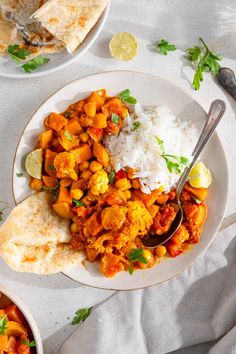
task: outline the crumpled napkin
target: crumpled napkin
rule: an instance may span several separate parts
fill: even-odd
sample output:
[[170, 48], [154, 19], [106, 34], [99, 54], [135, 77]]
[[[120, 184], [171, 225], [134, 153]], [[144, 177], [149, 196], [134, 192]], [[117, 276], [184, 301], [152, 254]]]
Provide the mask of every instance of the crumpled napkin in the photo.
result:
[[[104, 302], [93, 309], [92, 313], [86, 320], [64, 344], [60, 350], [59, 354], [154, 354], [168, 353], [178, 349], [189, 347], [184, 353], [192, 353], [191, 347], [198, 344], [215, 340], [210, 349], [208, 344], [207, 349], [201, 344], [201, 351], [193, 351], [197, 353], [222, 354], [236, 353], [236, 237], [236, 223], [218, 233], [217, 237], [208, 249], [191, 267], [178, 277], [165, 283], [143, 290], [124, 292], [117, 292]], [[176, 352], [181, 353], [182, 349]]]

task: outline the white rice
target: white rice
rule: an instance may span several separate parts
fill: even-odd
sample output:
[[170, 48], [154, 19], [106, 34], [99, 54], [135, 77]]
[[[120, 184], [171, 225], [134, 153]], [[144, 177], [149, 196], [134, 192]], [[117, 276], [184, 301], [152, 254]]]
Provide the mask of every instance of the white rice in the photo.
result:
[[[167, 193], [171, 188], [175, 186], [179, 178], [179, 174], [170, 173], [167, 167], [165, 160], [162, 156], [162, 152], [155, 136], [163, 140], [164, 144], [165, 154], [183, 156], [191, 160], [191, 155], [198, 137], [196, 128], [189, 122], [182, 122], [173, 115], [168, 108], [164, 106], [156, 107], [150, 107], [142, 108], [137, 104], [133, 107], [133, 112], [125, 119], [123, 127], [118, 136], [110, 135], [105, 139], [105, 144], [110, 154], [111, 162], [116, 172], [127, 167], [133, 168], [139, 171], [134, 175], [140, 178], [143, 193], [149, 193], [153, 190], [162, 186]], [[136, 121], [142, 123], [138, 129], [132, 130]], [[185, 166], [182, 166], [182, 171], [184, 170]]]

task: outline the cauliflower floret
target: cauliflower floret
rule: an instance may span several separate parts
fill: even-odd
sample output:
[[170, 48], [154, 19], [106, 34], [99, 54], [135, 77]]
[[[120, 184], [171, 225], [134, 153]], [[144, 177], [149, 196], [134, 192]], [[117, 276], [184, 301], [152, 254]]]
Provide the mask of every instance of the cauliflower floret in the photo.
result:
[[98, 171], [90, 178], [89, 185], [90, 190], [92, 194], [97, 195], [106, 193], [106, 192], [108, 189], [108, 184], [109, 182], [107, 174], [104, 170], [99, 170], [101, 171]]
[[110, 229], [114, 231], [116, 231], [120, 229], [125, 222], [126, 218], [127, 208], [125, 207], [120, 206], [116, 205], [113, 205], [113, 206], [105, 208], [102, 212], [101, 216], [102, 218], [102, 224], [105, 229]]
[[152, 224], [153, 221], [151, 216], [149, 212], [141, 201], [130, 201], [127, 203], [128, 209], [127, 216], [130, 223], [137, 229], [138, 233], [142, 232], [148, 229], [149, 229]]

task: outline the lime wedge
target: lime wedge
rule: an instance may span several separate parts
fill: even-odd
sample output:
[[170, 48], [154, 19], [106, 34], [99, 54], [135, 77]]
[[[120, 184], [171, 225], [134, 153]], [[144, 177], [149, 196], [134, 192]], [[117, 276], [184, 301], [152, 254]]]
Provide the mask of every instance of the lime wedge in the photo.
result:
[[197, 188], [208, 188], [210, 185], [212, 181], [212, 178], [210, 170], [208, 169], [207, 168], [203, 162], [197, 162], [192, 169], [189, 174], [189, 182], [192, 187]]
[[136, 56], [137, 52], [138, 44], [136, 39], [132, 34], [125, 32], [119, 32], [113, 36], [109, 44], [110, 53], [114, 58], [126, 61], [128, 61], [132, 59]]
[[42, 159], [43, 161], [42, 154], [42, 149], [37, 149], [28, 154], [28, 155], [26, 158], [25, 165], [27, 172], [29, 175], [37, 179], [41, 179], [42, 171]]

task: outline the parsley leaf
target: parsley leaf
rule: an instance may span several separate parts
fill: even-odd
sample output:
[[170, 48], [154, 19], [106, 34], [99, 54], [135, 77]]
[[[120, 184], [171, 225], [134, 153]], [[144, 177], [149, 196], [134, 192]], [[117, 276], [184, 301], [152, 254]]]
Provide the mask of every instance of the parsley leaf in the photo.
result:
[[118, 125], [120, 121], [120, 118], [117, 114], [113, 113], [111, 115], [111, 121], [116, 124]]
[[70, 133], [66, 130], [65, 130], [64, 134], [69, 141], [72, 142], [72, 138]]
[[182, 165], [187, 165], [189, 164], [189, 160], [185, 157], [166, 154], [163, 153], [162, 156], [165, 160], [167, 167], [170, 173], [181, 174], [182, 170]]
[[203, 201], [198, 198], [194, 196], [193, 197], [193, 198], [196, 202], [197, 204], [201, 204], [202, 202]]
[[15, 176], [19, 177], [23, 177], [23, 173], [21, 172], [15, 174], [17, 175]]
[[165, 150], [164, 148], [164, 144], [163, 140], [162, 140], [157, 136], [155, 136], [155, 138], [159, 146], [161, 151], [162, 151], [163, 154]]
[[55, 166], [54, 165], [50, 165], [49, 168], [49, 170], [54, 171], [55, 170]]
[[19, 48], [21, 47], [17, 44], [13, 45], [9, 45], [7, 49], [8, 53], [10, 54], [12, 59], [18, 64], [20, 63], [20, 59], [23, 60], [25, 60], [31, 53], [30, 51], [24, 48]]
[[132, 249], [129, 255], [129, 261], [132, 262], [139, 261], [139, 262], [147, 264], [148, 262], [148, 260], [144, 257], [143, 256], [143, 251], [145, 250], [138, 248], [136, 249]]
[[50, 61], [50, 59], [42, 57], [40, 54], [39, 56], [29, 61], [23, 65], [22, 66], [23, 70], [28, 73], [30, 73], [38, 69], [39, 67], [44, 65]]
[[24, 340], [21, 340], [21, 343], [29, 347], [29, 348], [36, 347], [36, 345], [35, 341], [28, 342], [26, 339], [22, 339]]
[[176, 46], [172, 44], [171, 44], [167, 41], [165, 39], [161, 39], [158, 43], [157, 42], [154, 49], [158, 52], [163, 55], [167, 55], [169, 51], [174, 51], [176, 50]]
[[129, 274], [132, 275], [133, 275], [134, 271], [134, 269], [130, 267], [128, 269]]
[[108, 178], [109, 180], [109, 184], [113, 185], [115, 182], [115, 171], [113, 170], [109, 173]]
[[75, 325], [80, 323], [81, 321], [84, 322], [90, 314], [92, 309], [92, 307], [88, 308], [84, 308], [80, 309], [77, 311], [76, 312], [74, 317], [72, 321], [72, 325]]
[[73, 201], [76, 205], [78, 207], [85, 206], [85, 205], [82, 201], [73, 199]]
[[137, 103], [137, 99], [131, 96], [131, 93], [129, 89], [127, 89], [123, 91], [117, 96], [122, 100], [120, 101], [125, 102], [131, 104], [135, 104]]
[[6, 333], [8, 320], [7, 319], [7, 315], [6, 315], [0, 319], [0, 333], [1, 335], [5, 335]]
[[187, 55], [186, 58], [194, 64], [196, 68], [193, 80], [193, 86], [195, 90], [199, 90], [200, 89], [201, 81], [203, 81], [203, 72], [208, 72], [214, 74], [212, 75], [217, 75], [221, 67], [220, 66], [219, 61], [223, 59], [221, 55], [212, 53], [205, 42], [202, 38], [200, 38], [201, 46], [195, 46], [186, 50]]
[[136, 121], [133, 125], [132, 131], [134, 131], [138, 129], [141, 125], [142, 124], [138, 121]]

